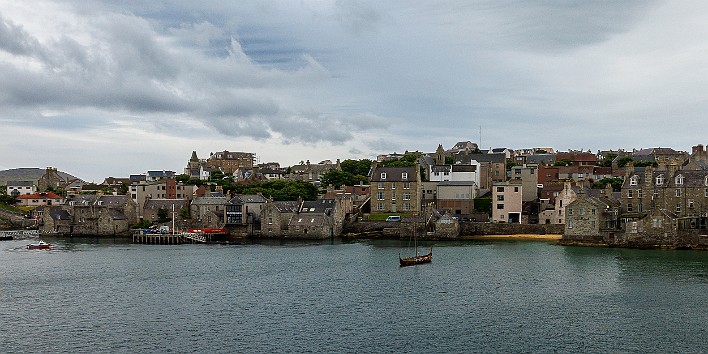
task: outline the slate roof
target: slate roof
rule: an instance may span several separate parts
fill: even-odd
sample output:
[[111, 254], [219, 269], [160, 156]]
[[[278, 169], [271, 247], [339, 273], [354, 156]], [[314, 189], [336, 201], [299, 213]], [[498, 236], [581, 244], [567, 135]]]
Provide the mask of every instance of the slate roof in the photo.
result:
[[471, 161], [474, 160], [478, 162], [487, 162], [506, 163], [506, 155], [503, 153], [492, 153], [490, 154], [459, 154], [455, 155], [455, 163], [467, 164], [471, 164]]
[[273, 203], [276, 209], [281, 213], [293, 213], [297, 212], [298, 208], [298, 203], [294, 201], [275, 201]]
[[186, 207], [188, 203], [188, 201], [184, 199], [149, 199], [145, 201], [144, 210], [152, 210], [165, 209], [172, 210], [172, 206], [174, 205], [176, 210]]
[[128, 204], [129, 200], [130, 200], [128, 196], [122, 195], [104, 195], [99, 197], [97, 201], [101, 203], [102, 205], [115, 206], [123, 206], [127, 204]]
[[265, 203], [266, 201], [265, 197], [261, 195], [237, 195], [233, 198], [228, 202], [232, 204], [254, 203]]
[[225, 205], [227, 200], [226, 201], [226, 197], [216, 197], [211, 196], [207, 197], [199, 197], [193, 198], [192, 203], [192, 205]]
[[304, 201], [301, 208], [301, 213], [320, 213], [320, 214], [324, 213], [329, 214], [336, 204], [334, 199], [319, 199], [315, 201]]
[[29, 187], [34, 186], [35, 183], [32, 181], [28, 181], [24, 180], [22, 181], [8, 181], [6, 185], [9, 187]]
[[[382, 182], [414, 182], [417, 178], [416, 167], [378, 167], [372, 171], [371, 181]], [[386, 172], [386, 179], [381, 179], [381, 174]], [[407, 179], [402, 178], [403, 173], [407, 173]]]
[[325, 224], [325, 218], [323, 214], [299, 214], [291, 217], [289, 225], [296, 226], [319, 226]]
[[56, 208], [50, 208], [49, 210], [45, 210], [44, 213], [49, 215], [53, 220], [60, 220], [71, 221], [72, 219], [71, 215], [65, 210], [62, 209], [58, 207], [54, 207]]
[[526, 156], [526, 163], [529, 164], [546, 164], [551, 163], [556, 161], [557, 157], [557, 155], [553, 154], [532, 154]]

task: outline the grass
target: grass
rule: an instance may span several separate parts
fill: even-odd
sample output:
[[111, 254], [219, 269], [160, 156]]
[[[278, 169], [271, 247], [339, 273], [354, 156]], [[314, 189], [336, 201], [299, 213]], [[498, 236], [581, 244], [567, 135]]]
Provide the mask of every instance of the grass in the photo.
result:
[[373, 221], [384, 221], [386, 220], [388, 216], [398, 216], [405, 217], [412, 216], [412, 213], [388, 213], [384, 214], [369, 214], [368, 216], [368, 220]]
[[6, 210], [15, 213], [22, 213], [22, 210], [21, 210], [16, 207], [4, 203], [0, 203], [0, 209]]

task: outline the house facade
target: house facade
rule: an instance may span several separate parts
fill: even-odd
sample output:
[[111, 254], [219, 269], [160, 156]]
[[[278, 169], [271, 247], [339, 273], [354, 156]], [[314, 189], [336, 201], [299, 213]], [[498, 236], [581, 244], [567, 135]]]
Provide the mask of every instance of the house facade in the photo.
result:
[[32, 181], [8, 181], [6, 187], [6, 194], [16, 197], [22, 195], [30, 195], [36, 193], [38, 190], [36, 184]]
[[371, 185], [371, 214], [392, 213], [416, 213], [421, 211], [421, 198], [420, 200], [421, 186], [420, 169], [418, 163], [413, 167], [379, 167], [374, 163], [370, 177]]
[[506, 182], [497, 182], [493, 185], [492, 192], [492, 222], [503, 223], [522, 223], [523, 189], [522, 185], [519, 183], [513, 183], [513, 181]]

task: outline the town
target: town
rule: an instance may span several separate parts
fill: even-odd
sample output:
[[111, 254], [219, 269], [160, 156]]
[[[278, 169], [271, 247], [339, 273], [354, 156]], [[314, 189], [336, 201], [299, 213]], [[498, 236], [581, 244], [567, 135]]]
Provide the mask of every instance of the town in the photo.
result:
[[325, 239], [336, 237], [382, 237], [403, 238], [414, 234], [423, 239], [457, 239], [467, 236], [491, 234], [560, 234], [562, 244], [654, 248], [708, 249], [708, 150], [702, 145], [696, 145], [688, 152], [665, 148], [595, 151], [557, 151], [549, 147], [522, 149], [497, 148], [486, 150], [469, 141], [461, 141], [446, 149], [441, 145], [433, 152], [410, 152], [383, 154], [372, 160], [301, 161], [298, 165], [283, 167], [277, 162], [256, 163], [256, 153], [223, 151], [211, 152], [208, 158], [200, 158], [196, 151], [186, 158], [183, 171], [153, 170], [124, 177], [108, 177], [100, 184], [88, 183], [49, 166], [38, 179], [1, 180], [4, 208], [1, 215], [6, 228], [35, 227], [44, 235], [129, 237], [144, 229], [152, 232], [184, 230], [209, 234], [209, 240], [231, 240], [239, 238]]

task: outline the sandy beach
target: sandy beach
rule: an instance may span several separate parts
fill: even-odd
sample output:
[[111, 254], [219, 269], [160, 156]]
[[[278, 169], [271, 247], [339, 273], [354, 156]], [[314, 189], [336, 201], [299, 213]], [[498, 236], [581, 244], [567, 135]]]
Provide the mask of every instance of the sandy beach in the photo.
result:
[[487, 235], [465, 236], [461, 237], [464, 239], [517, 239], [540, 240], [560, 240], [563, 236], [559, 234], [514, 234], [512, 235]]

